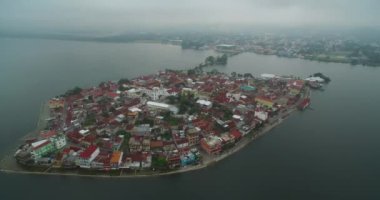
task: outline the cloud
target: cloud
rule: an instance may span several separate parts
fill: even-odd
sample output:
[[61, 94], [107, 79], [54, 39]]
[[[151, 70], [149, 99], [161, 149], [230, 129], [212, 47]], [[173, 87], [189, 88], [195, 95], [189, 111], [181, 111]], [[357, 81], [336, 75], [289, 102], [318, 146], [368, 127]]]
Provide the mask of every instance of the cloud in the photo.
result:
[[343, 0], [322, 0], [318, 1], [308, 0], [196, 0], [189, 1], [171, 0], [83, 0], [0, 0], [0, 30], [23, 29], [69, 31], [91, 30], [116, 31], [126, 31], [134, 29], [142, 30], [147, 29], [195, 26], [217, 26], [227, 27], [232, 25], [249, 26], [261, 25], [278, 26], [380, 26], [378, 8], [380, 8], [380, 1], [372, 0], [351, 1]]

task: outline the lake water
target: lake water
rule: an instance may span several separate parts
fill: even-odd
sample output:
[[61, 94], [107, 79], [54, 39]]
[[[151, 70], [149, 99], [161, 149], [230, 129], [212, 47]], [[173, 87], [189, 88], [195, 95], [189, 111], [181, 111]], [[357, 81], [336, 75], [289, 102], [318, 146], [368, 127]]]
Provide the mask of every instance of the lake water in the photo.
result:
[[[285, 122], [257, 141], [251, 144], [238, 153], [207, 169], [181, 174], [158, 177], [118, 179], [85, 178], [73, 177], [25, 175], [0, 173], [0, 199], [103, 199], [107, 198], [128, 199], [291, 199], [380, 199], [380, 128], [379, 124], [380, 102], [380, 68], [365, 67], [331, 63], [321, 63], [297, 59], [291, 59], [245, 53], [230, 58], [227, 66], [216, 67], [219, 71], [259, 74], [267, 72], [286, 75], [291, 74], [304, 77], [316, 72], [321, 72], [331, 77], [332, 82], [325, 87], [325, 92], [312, 92], [312, 109], [294, 114]], [[42, 102], [75, 86], [88, 87], [106, 80], [117, 80], [123, 77], [131, 78], [139, 75], [153, 73], [166, 68], [179, 69], [194, 67], [206, 57], [215, 53], [211, 51], [183, 50], [179, 47], [166, 45], [133, 43], [126, 44], [1, 38], [0, 43], [0, 155], [2, 156], [19, 141], [19, 138], [35, 128], [40, 107]]]

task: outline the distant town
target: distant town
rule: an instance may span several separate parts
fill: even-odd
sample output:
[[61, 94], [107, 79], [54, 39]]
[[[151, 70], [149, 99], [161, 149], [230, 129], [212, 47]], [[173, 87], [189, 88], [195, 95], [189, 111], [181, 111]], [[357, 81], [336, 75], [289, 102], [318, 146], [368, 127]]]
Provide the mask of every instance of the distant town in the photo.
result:
[[259, 35], [233, 35], [211, 36], [177, 36], [178, 39], [163, 39], [161, 42], [178, 45], [185, 49], [190, 49], [203, 50], [212, 49], [222, 53], [237, 54], [244, 52], [253, 52], [257, 54], [268, 55], [275, 55], [281, 57], [296, 58], [319, 61], [320, 62], [328, 62], [345, 63], [357, 65], [380, 66], [380, 43], [375, 41], [371, 42], [364, 42], [353, 38], [334, 35], [313, 35], [293, 36], [270, 34], [263, 34]]
[[[230, 74], [221, 73], [216, 70], [206, 71], [203, 65], [187, 70], [165, 70], [152, 75], [141, 76], [137, 78], [103, 82], [96, 86], [84, 89], [76, 87], [59, 96], [50, 99], [42, 108], [40, 129], [24, 138], [24, 143], [15, 151], [14, 158], [23, 170], [44, 173], [72, 173], [99, 174], [112, 173], [117, 176], [143, 174], [148, 175], [187, 171], [202, 168], [218, 161], [239, 150], [280, 123], [296, 109], [305, 110], [310, 104], [310, 89], [316, 89], [329, 80], [319, 74], [303, 79], [292, 76], [280, 76], [272, 74], [262, 74], [256, 77], [249, 73], [239, 74], [234, 72]], [[219, 63], [224, 60], [220, 56]]]
[[322, 33], [301, 33], [296, 34], [278, 33], [241, 33], [237, 34], [231, 33], [209, 33], [203, 32], [175, 33], [151, 33], [147, 32], [141, 33], [135, 33], [107, 36], [82, 36], [58, 34], [45, 34], [41, 35], [27, 34], [9, 34], [0, 32], [0, 36], [11, 37], [19, 37], [52, 39], [82, 41], [113, 42], [117, 43], [130, 42], [150, 42], [177, 45], [184, 49], [205, 50], [214, 50], [218, 52], [234, 55], [245, 52], [252, 52], [262, 55], [275, 55], [281, 57], [305, 59], [324, 62], [347, 63], [353, 65], [380, 66], [380, 42], [378, 36], [374, 36], [370, 34], [364, 34], [367, 30], [362, 33], [363, 35], [351, 33], [344, 34]]

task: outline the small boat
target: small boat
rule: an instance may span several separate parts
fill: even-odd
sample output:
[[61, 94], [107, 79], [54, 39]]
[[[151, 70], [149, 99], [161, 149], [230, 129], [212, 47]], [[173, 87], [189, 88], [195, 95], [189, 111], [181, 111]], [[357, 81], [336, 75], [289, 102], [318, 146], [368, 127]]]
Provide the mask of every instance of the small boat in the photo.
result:
[[307, 83], [310, 88], [315, 89], [320, 89], [322, 86], [322, 84], [316, 81], [310, 81]]

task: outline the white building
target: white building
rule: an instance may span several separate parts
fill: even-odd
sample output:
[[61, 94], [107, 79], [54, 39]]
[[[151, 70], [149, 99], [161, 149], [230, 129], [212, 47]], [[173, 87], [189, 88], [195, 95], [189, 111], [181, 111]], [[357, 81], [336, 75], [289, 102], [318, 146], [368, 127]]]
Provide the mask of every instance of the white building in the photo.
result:
[[264, 111], [255, 111], [255, 112], [254, 116], [263, 121], [266, 121], [268, 118], [268, 113]]
[[212, 106], [212, 102], [211, 101], [203, 100], [200, 99], [195, 102], [199, 104], [202, 106], [206, 107], [207, 108], [211, 108]]
[[153, 101], [158, 101], [161, 96], [165, 97], [170, 95], [165, 88], [153, 87], [151, 90], [146, 88], [143, 88], [142, 91], [144, 93], [150, 97], [151, 97]]
[[261, 73], [261, 78], [266, 79], [270, 79], [278, 77], [277, 76], [273, 74], [263, 73], [262, 75]]
[[67, 144], [67, 141], [65, 135], [60, 135], [53, 137], [49, 140], [51, 140], [51, 142], [53, 142], [56, 149], [60, 149], [64, 148]]
[[156, 102], [150, 101], [148, 101], [147, 104], [148, 107], [152, 109], [156, 109], [167, 110], [172, 112], [176, 114], [178, 112], [178, 108], [174, 106], [168, 104]]

